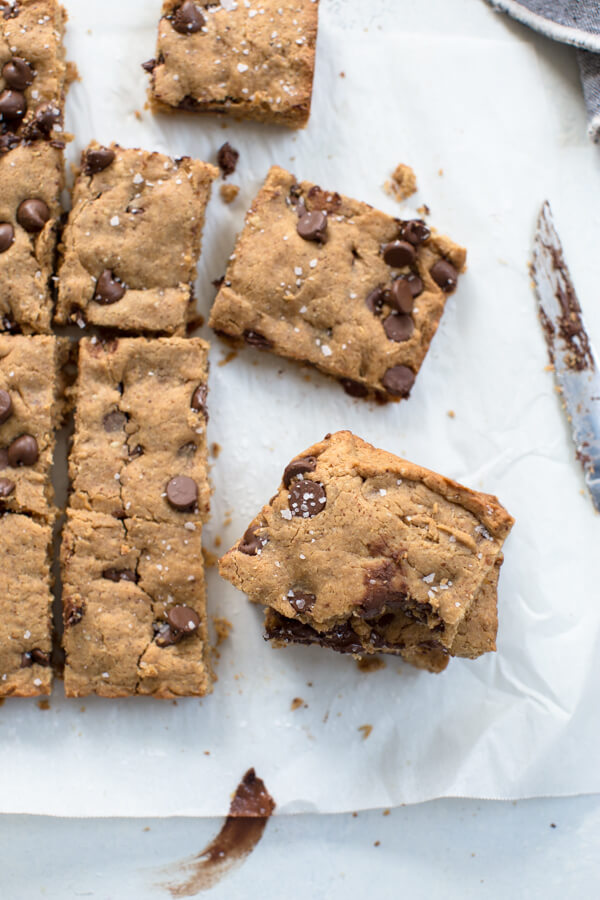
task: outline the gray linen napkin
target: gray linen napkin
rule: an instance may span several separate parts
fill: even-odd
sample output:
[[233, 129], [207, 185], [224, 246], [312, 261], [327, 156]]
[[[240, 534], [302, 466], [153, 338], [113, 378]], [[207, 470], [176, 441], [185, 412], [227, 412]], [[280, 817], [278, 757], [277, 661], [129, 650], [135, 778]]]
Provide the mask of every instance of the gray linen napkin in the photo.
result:
[[588, 132], [594, 142], [600, 142], [600, 0], [487, 0], [495, 8], [505, 12], [522, 23], [536, 30], [547, 37], [576, 47], [578, 60], [589, 121]]

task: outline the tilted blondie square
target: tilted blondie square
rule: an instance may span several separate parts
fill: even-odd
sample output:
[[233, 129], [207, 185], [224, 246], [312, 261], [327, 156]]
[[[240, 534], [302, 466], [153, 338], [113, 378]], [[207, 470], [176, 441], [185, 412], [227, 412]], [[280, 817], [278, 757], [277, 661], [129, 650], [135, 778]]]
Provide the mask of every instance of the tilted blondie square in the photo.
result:
[[438, 672], [445, 667], [448, 655], [474, 657], [495, 648], [497, 579], [502, 557], [502, 545], [514, 522], [496, 498], [472, 490], [368, 444], [347, 431], [330, 435], [287, 465], [278, 493], [253, 521], [240, 541], [220, 560], [220, 573], [253, 601], [267, 606], [267, 636], [277, 643], [313, 643], [356, 654], [383, 652], [400, 654], [407, 662]]
[[190, 531], [181, 524], [159, 523], [136, 519], [119, 520], [104, 514], [70, 510], [62, 544], [64, 644], [66, 654], [65, 689], [67, 696], [84, 696], [92, 692], [108, 697], [147, 694], [162, 698], [205, 694], [211, 689], [212, 676], [209, 663], [201, 534], [201, 525]]
[[100, 512], [120, 518], [139, 518], [188, 526], [190, 530], [208, 517], [210, 493], [207, 474], [206, 415], [208, 344], [198, 338], [121, 338], [105, 342], [92, 338], [79, 342], [79, 369], [75, 392], [75, 430], [69, 462], [72, 485], [71, 508]]
[[159, 28], [156, 58], [143, 65], [151, 75], [150, 97], [156, 110], [180, 109], [195, 112], [229, 113], [235, 116], [300, 128], [306, 125], [310, 113], [318, 20], [318, 0], [225, 0], [219, 4], [194, 0], [165, 0]]
[[75, 323], [83, 327], [87, 323], [101, 327], [136, 333], [184, 335], [187, 323], [195, 314], [193, 289], [200, 252], [203, 225], [212, 182], [219, 172], [215, 166], [185, 157], [178, 159], [137, 149], [124, 149], [115, 144], [104, 148], [94, 141], [83, 155], [81, 167], [74, 187], [72, 208], [63, 234], [56, 317], [57, 324]]
[[55, 0], [0, 0], [0, 154], [23, 141], [53, 140], [61, 143], [65, 94], [68, 80], [68, 73], [63, 42], [64, 28], [67, 17], [64, 8]]
[[448, 294], [454, 290], [465, 263], [466, 251], [419, 220], [400, 221], [369, 206], [305, 182], [297, 184], [293, 175], [278, 167], [273, 167], [250, 209], [211, 312], [210, 325], [226, 338], [311, 364], [340, 380], [347, 392], [356, 397], [376, 396], [397, 400], [408, 396], [442, 316]]
[[0, 512], [21, 513], [52, 522], [55, 516], [54, 497], [51, 476], [55, 443], [55, 431], [61, 424], [64, 411], [64, 379], [63, 368], [68, 356], [68, 340], [51, 336], [12, 336], [0, 334]]
[[51, 278], [53, 273], [58, 226], [61, 213], [60, 196], [64, 181], [63, 152], [47, 143], [39, 142], [29, 145], [21, 145], [6, 153], [0, 154], [0, 332], [49, 333], [51, 324], [52, 306]]
[[52, 527], [29, 516], [2, 511], [3, 507], [0, 501], [0, 615], [2, 624], [0, 630], [0, 696], [26, 697], [50, 693], [52, 678], [51, 660], [52, 638], [52, 603], [50, 567], [50, 549], [52, 545]]

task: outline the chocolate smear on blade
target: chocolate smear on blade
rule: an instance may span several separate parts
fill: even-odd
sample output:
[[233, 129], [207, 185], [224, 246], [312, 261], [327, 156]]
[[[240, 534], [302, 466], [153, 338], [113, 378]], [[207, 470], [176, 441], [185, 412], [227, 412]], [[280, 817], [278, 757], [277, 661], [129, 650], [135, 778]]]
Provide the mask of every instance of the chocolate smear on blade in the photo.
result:
[[276, 805], [261, 779], [256, 776], [255, 770], [251, 768], [245, 773], [234, 794], [226, 820], [216, 837], [199, 853], [175, 864], [179, 875], [185, 879], [162, 884], [174, 898], [194, 897], [199, 892], [210, 890], [228, 874], [240, 866], [255, 848], [261, 839], [268, 821]]

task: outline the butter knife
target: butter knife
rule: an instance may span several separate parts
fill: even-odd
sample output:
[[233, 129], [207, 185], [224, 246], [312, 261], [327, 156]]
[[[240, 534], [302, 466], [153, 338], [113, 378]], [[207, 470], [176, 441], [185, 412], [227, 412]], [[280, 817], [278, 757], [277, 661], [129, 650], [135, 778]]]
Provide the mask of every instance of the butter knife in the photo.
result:
[[585, 480], [596, 510], [600, 511], [600, 373], [596, 357], [583, 322], [582, 311], [564, 258], [562, 246], [554, 225], [550, 205], [546, 200], [540, 211], [535, 238], [531, 271], [535, 283], [540, 319], [558, 389], [571, 430], [577, 457], [583, 467]]

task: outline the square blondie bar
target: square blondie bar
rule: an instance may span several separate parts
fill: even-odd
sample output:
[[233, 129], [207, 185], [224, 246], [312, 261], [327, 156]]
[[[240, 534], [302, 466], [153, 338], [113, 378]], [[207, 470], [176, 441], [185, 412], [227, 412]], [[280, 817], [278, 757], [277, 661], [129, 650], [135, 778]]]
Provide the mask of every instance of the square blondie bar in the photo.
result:
[[356, 397], [375, 396], [395, 400], [408, 397], [442, 315], [448, 294], [454, 290], [467, 257], [464, 249], [428, 227], [422, 220], [398, 220], [364, 204], [305, 182], [298, 184], [292, 174], [278, 167], [272, 168], [246, 217], [245, 227], [239, 236], [210, 316], [210, 326], [228, 339], [311, 364], [340, 381], [348, 393]]
[[329, 435], [287, 465], [279, 491], [252, 522], [243, 537], [220, 561], [221, 575], [247, 594], [252, 602], [267, 606], [266, 636], [275, 643], [313, 643], [356, 655], [384, 652], [398, 654], [412, 664], [438, 672], [445, 667], [449, 654], [474, 658], [495, 648], [497, 580], [502, 559], [502, 546], [514, 522], [495, 497], [479, 493], [372, 446], [347, 431]]
[[63, 235], [59, 277], [56, 322], [61, 325], [75, 323], [82, 327], [87, 324], [134, 333], [184, 335], [188, 321], [194, 317], [193, 291], [205, 214], [212, 182], [219, 172], [214, 166], [188, 158], [174, 159], [162, 154], [92, 143], [83, 155], [81, 166], [74, 188], [72, 208]]
[[39, 142], [29, 145], [20, 145], [0, 156], [0, 332], [50, 333], [53, 300], [51, 286], [59, 221], [61, 213], [60, 196], [64, 181], [63, 152], [47, 143]]
[[216, 112], [299, 128], [305, 126], [310, 114], [318, 21], [318, 0], [228, 0], [222, 3], [196, 2], [192, 0], [165, 0], [159, 26], [156, 58], [143, 65], [151, 75], [150, 97], [156, 109], [168, 110], [177, 109], [195, 112]]

